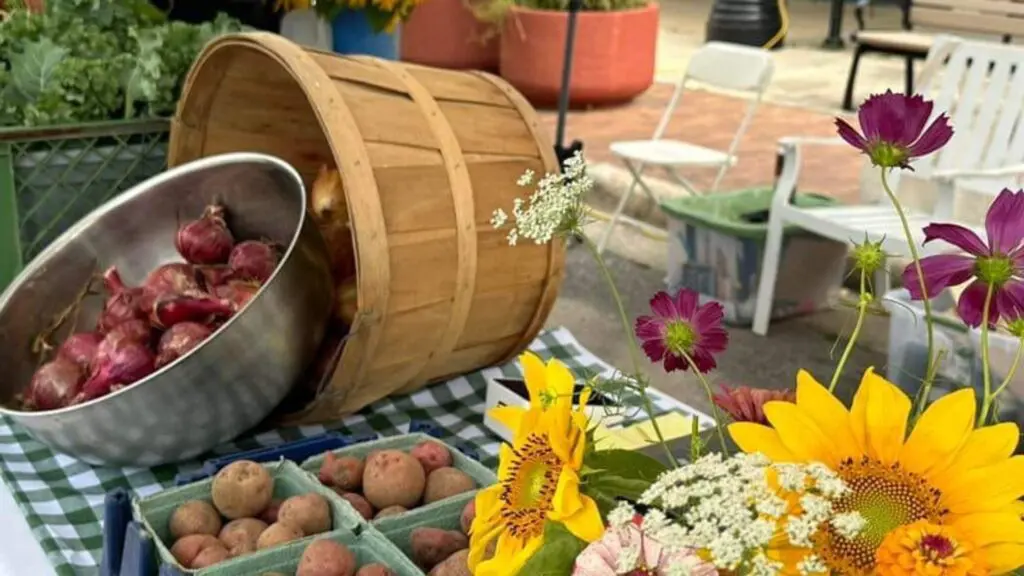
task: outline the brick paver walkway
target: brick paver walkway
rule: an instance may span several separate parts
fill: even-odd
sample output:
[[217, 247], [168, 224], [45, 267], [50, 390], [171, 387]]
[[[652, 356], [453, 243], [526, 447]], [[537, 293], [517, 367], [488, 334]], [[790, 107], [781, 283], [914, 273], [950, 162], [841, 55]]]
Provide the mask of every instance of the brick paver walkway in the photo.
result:
[[[728, 172], [719, 190], [726, 191], [770, 184], [774, 177], [776, 141], [782, 136], [831, 136], [835, 135], [832, 117], [826, 114], [792, 107], [764, 103], [759, 108], [739, 147], [737, 165]], [[592, 162], [618, 162], [607, 149], [614, 140], [650, 138], [671, 96], [674, 86], [667, 84], [656, 84], [646, 93], [628, 105], [605, 109], [570, 112], [566, 132], [567, 140], [579, 139], [584, 142], [587, 159]], [[699, 90], [686, 90], [665, 136], [723, 150], [726, 149], [746, 110], [746, 101], [736, 97]], [[810, 147], [805, 154], [800, 190], [829, 194], [845, 202], [855, 201], [862, 157], [850, 147]], [[714, 181], [715, 170], [695, 169], [683, 172], [699, 187], [705, 189]], [[557, 115], [554, 111], [541, 111], [543, 120], [554, 135]]]

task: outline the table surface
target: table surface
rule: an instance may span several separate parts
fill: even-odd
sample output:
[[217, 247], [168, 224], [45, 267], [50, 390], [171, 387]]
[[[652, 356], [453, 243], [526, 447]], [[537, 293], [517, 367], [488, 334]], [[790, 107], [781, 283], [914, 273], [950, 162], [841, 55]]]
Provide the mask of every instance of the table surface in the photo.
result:
[[[172, 486], [174, 473], [199, 469], [199, 461], [148, 469], [89, 466], [64, 454], [56, 454], [27, 435], [23, 429], [7, 419], [0, 419], [0, 562], [0, 576], [14, 575], [93, 574], [98, 568], [102, 549], [101, 519], [104, 494], [115, 488], [124, 488], [140, 498]], [[431, 421], [450, 435], [448, 440], [465, 442], [477, 450], [485, 464], [495, 466], [500, 440], [483, 425], [486, 381], [490, 378], [516, 378], [522, 376], [517, 361], [490, 368], [427, 388], [410, 395], [382, 400], [330, 427], [308, 426], [278, 430], [239, 440], [216, 452], [225, 454], [292, 441], [331, 430], [354, 434], [376, 433], [384, 436], [406, 433], [411, 419]], [[529, 347], [543, 358], [557, 357], [580, 377], [614, 373], [613, 369], [582, 347], [566, 329], [560, 328], [542, 333]], [[660, 411], [673, 410], [679, 403], [659, 394], [654, 399]]]

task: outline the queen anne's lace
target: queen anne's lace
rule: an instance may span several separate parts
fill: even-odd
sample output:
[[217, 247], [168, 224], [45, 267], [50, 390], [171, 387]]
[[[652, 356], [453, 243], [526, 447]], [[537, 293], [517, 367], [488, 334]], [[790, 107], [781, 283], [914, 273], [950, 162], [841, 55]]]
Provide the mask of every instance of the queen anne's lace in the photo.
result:
[[[855, 534], [864, 527], [864, 519], [855, 513], [838, 515], [833, 514], [833, 502], [849, 490], [832, 470], [821, 464], [773, 464], [759, 454], [740, 454], [724, 460], [720, 454], [710, 454], [692, 463], [666, 472], [640, 496], [640, 503], [650, 507], [640, 522], [645, 534], [670, 548], [700, 550], [702, 555], [719, 569], [754, 575], [778, 574], [782, 567], [769, 553], [782, 537], [790, 547], [808, 548], [808, 554], [798, 567], [805, 574], [825, 573], [823, 562], [810, 552], [814, 535], [828, 522], [837, 529]], [[630, 505], [623, 504], [609, 515], [610, 523], [615, 526], [632, 522], [636, 514]]]
[[[491, 223], [497, 230], [505, 227], [511, 218], [514, 223], [508, 232], [507, 239], [510, 245], [516, 245], [521, 237], [539, 244], [549, 243], [556, 236], [577, 232], [582, 225], [584, 213], [584, 197], [593, 188], [593, 181], [586, 173], [586, 163], [581, 153], [577, 152], [574, 156], [565, 161], [563, 173], [548, 173], [537, 183], [536, 188], [527, 200], [515, 198], [511, 216], [500, 208], [493, 212]], [[535, 173], [528, 169], [516, 182], [523, 188], [533, 185]]]

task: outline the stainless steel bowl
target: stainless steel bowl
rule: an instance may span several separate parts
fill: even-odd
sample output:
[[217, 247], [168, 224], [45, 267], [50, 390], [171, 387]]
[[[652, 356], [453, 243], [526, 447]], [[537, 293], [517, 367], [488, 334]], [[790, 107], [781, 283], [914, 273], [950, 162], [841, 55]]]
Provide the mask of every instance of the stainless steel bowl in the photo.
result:
[[[207, 158], [170, 170], [123, 193], [75, 225], [32, 261], [0, 297], [0, 399], [5, 405], [0, 410], [48, 446], [92, 463], [150, 466], [190, 458], [231, 439], [258, 423], [282, 400], [310, 362], [323, 335], [331, 304], [332, 288], [326, 246], [312, 222], [305, 216], [306, 193], [299, 174], [283, 161], [261, 154], [237, 153]], [[138, 383], [88, 403], [52, 411], [29, 412], [12, 409], [14, 396], [28, 385], [37, 363], [30, 349], [32, 341], [77, 294], [91, 275], [116, 264], [127, 283], [140, 284], [150, 270], [162, 263], [181, 260], [173, 245], [178, 222], [197, 216], [213, 200], [227, 205], [231, 228], [239, 238], [266, 238], [287, 247], [277, 270], [252, 301], [198, 348]], [[79, 326], [92, 326], [103, 300], [96, 297], [83, 310]]]

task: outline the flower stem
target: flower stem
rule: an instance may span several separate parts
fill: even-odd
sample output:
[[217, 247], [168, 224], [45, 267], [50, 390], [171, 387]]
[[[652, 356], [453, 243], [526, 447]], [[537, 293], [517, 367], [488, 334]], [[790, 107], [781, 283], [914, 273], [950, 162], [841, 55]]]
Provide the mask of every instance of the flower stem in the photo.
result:
[[991, 372], [989, 364], [989, 345], [990, 327], [989, 316], [994, 290], [993, 284], [989, 284], [987, 290], [982, 312], [981, 337], [982, 372], [984, 396], [981, 410], [978, 416], [977, 426], [980, 427], [984, 425], [986, 420], [995, 396], [992, 392], [991, 385]]
[[865, 319], [870, 301], [870, 294], [867, 293], [866, 286], [866, 270], [860, 269], [860, 285], [859, 294], [858, 311], [855, 325], [833, 374], [829, 387], [829, 392], [833, 392], [839, 380], [843, 370], [848, 360], [851, 355], [859, 335]]
[[[1024, 355], [1024, 338], [1021, 338], [1015, 355], [1008, 372], [1002, 383], [1000, 385], [992, 395], [993, 402], [996, 397], [998, 397], [1009, 384], [1014, 376], [1017, 370], [1021, 360]], [[983, 404], [983, 410], [987, 410], [986, 404]]]
[[881, 180], [883, 188], [898, 215], [918, 279], [925, 316], [927, 335], [927, 367], [920, 394], [919, 403], [915, 411], [919, 415], [927, 404], [937, 369], [937, 364], [935, 356], [933, 319], [930, 300], [917, 248], [904, 210], [888, 182], [886, 168], [882, 167], [881, 172]]
[[590, 237], [581, 231], [580, 235], [592, 256], [598, 265], [614, 300], [622, 327], [629, 343], [629, 350], [635, 376], [641, 387], [640, 395], [643, 399], [644, 409], [650, 419], [653, 429], [658, 440], [664, 449], [672, 467], [678, 467], [678, 463], [666, 441], [658, 423], [653, 404], [643, 386], [640, 378], [642, 374], [640, 362], [639, 349], [634, 336], [631, 324], [620, 294], [616, 286], [615, 279], [603, 258], [599, 250]]
[[714, 400], [714, 394], [710, 385], [698, 369], [696, 364], [691, 356], [685, 352], [681, 352], [682, 356], [689, 364], [699, 381], [706, 391], [711, 407], [717, 433], [721, 447], [722, 454], [728, 458], [729, 454], [728, 448], [726, 444], [724, 430], [722, 424], [722, 419]]

